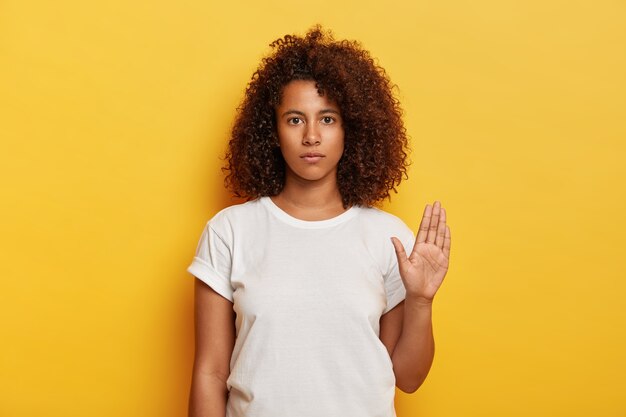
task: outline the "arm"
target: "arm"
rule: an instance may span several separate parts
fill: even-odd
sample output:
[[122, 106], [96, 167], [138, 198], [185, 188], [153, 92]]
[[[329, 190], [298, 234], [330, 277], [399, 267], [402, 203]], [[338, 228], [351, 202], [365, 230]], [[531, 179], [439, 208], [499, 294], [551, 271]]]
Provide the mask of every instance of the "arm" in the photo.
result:
[[226, 413], [226, 404], [228, 393], [226, 382], [230, 372], [230, 360], [234, 346], [235, 336], [234, 314], [231, 302], [218, 294], [207, 285], [198, 279], [195, 279], [195, 354], [189, 402], [189, 417], [224, 417]]
[[397, 238], [392, 238], [398, 260], [398, 268], [407, 293], [405, 301], [381, 317], [381, 339], [387, 348], [392, 360], [398, 388], [406, 392], [415, 392], [424, 381], [431, 367], [434, 355], [434, 340], [432, 326], [432, 301], [448, 270], [451, 241], [450, 229], [446, 224], [446, 212], [436, 201], [434, 207], [426, 206], [414, 247], [411, 253], [408, 257], [401, 243]]
[[423, 304], [415, 300], [407, 299], [386, 314], [382, 316], [380, 338], [387, 348], [393, 364], [394, 373], [396, 377], [396, 386], [404, 392], [409, 393], [415, 392], [422, 384], [428, 374], [434, 358], [434, 340], [432, 328], [432, 310], [431, 305]]

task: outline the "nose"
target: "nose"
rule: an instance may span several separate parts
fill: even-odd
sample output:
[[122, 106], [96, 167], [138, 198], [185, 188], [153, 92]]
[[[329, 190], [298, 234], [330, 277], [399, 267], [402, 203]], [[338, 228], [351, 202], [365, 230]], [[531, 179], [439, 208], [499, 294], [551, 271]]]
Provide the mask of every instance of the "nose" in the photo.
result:
[[302, 144], [309, 146], [318, 145], [321, 143], [321, 139], [320, 134], [315, 124], [308, 124], [303, 137]]

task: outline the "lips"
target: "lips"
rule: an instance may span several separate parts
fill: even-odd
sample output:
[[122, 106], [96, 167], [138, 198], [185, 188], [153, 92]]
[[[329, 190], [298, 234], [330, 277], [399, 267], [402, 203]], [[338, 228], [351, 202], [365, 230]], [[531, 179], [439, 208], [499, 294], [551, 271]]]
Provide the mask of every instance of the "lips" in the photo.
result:
[[304, 153], [300, 155], [300, 159], [301, 158], [306, 162], [311, 163], [315, 163], [319, 161], [325, 157], [325, 155], [321, 153], [315, 152], [307, 152], [309, 153]]

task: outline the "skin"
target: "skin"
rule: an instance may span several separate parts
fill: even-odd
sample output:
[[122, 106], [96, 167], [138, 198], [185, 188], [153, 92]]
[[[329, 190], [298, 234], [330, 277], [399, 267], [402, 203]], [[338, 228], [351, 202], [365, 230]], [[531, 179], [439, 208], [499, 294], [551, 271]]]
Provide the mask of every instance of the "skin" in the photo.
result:
[[[297, 80], [291, 82], [284, 87], [280, 105], [276, 108], [277, 128], [280, 148], [287, 165], [285, 181], [285, 185], [281, 193], [271, 198], [279, 207], [294, 217], [311, 221], [332, 218], [346, 210], [343, 206], [337, 183], [337, 166], [344, 149], [344, 131], [339, 107], [324, 96], [319, 95], [313, 81]], [[310, 153], [323, 155], [319, 160], [307, 161], [301, 156]]]
[[228, 393], [226, 382], [230, 372], [229, 364], [235, 341], [235, 316], [232, 303], [217, 293], [207, 285], [196, 278], [194, 291], [195, 303], [195, 353], [189, 401], [188, 417], [224, 417], [226, 413], [226, 405]]
[[387, 348], [392, 360], [397, 387], [408, 393], [415, 392], [424, 381], [431, 367], [434, 355], [434, 339], [432, 329], [432, 304], [436, 293], [440, 287], [448, 270], [451, 244], [450, 228], [446, 223], [446, 212], [439, 201], [435, 201], [433, 206], [426, 205], [414, 246], [410, 254], [406, 253], [403, 246], [397, 238], [392, 238], [398, 261], [399, 271], [406, 290], [405, 300], [381, 318], [381, 339]]
[[[277, 129], [281, 151], [287, 164], [285, 185], [281, 193], [271, 198], [280, 208], [292, 216], [304, 220], [325, 220], [345, 212], [337, 184], [337, 166], [344, 149], [344, 132], [340, 110], [337, 104], [318, 94], [314, 81], [291, 81], [284, 87], [281, 102], [276, 109]], [[380, 318], [380, 337], [392, 360], [397, 387], [405, 392], [414, 392], [422, 384], [430, 369], [434, 354], [434, 342], [432, 330], [432, 302], [448, 270], [450, 251], [450, 230], [446, 223], [446, 212], [437, 200], [433, 206], [426, 205], [414, 247], [408, 255], [397, 238], [392, 238], [402, 279], [407, 292], [405, 300]], [[228, 393], [226, 383], [229, 373], [229, 365], [235, 339], [235, 318], [232, 303], [215, 292], [208, 286], [196, 278], [195, 291], [195, 322], [196, 348], [189, 404], [189, 417], [224, 417]], [[306, 159], [303, 155], [316, 153], [321, 156]]]

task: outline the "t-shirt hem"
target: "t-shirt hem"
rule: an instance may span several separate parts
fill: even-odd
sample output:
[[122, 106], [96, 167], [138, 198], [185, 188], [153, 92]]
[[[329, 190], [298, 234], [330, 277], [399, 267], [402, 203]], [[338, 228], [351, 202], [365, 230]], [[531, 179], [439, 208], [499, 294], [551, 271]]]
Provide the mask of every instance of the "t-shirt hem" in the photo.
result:
[[221, 277], [217, 271], [212, 266], [208, 264], [202, 259], [198, 257], [194, 257], [192, 263], [187, 269], [187, 271], [211, 287], [216, 292], [233, 303], [233, 290], [232, 288], [225, 278]]
[[389, 297], [387, 301], [387, 305], [382, 314], [386, 313], [395, 307], [406, 298], [406, 293], [404, 289], [402, 289], [395, 292], [390, 296]]

